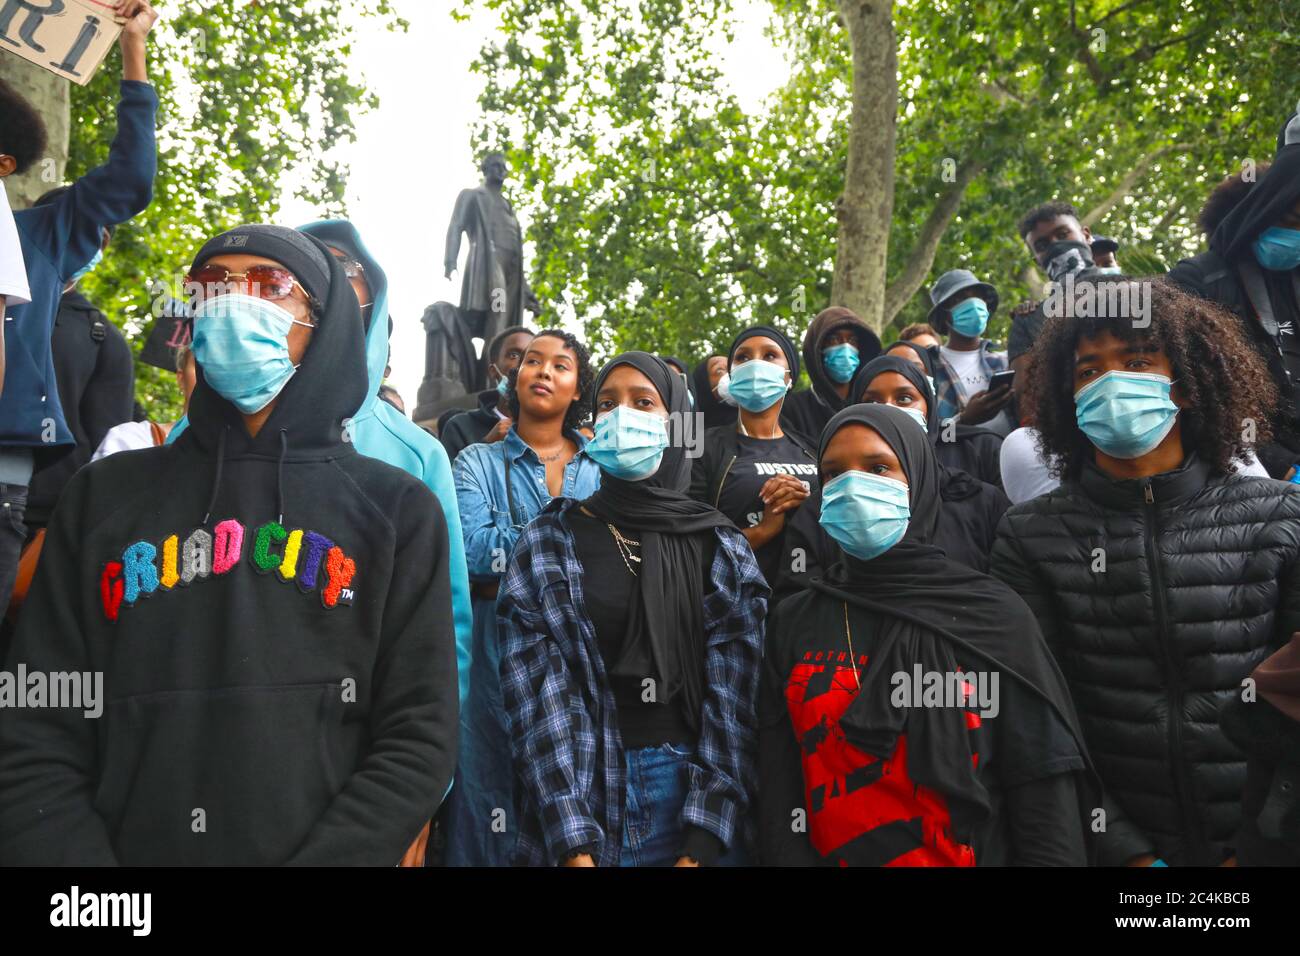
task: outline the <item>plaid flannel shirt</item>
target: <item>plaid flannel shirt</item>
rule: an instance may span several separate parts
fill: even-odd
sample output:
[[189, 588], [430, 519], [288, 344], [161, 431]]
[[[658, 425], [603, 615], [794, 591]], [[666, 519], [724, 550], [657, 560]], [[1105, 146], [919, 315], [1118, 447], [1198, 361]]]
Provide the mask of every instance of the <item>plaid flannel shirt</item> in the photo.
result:
[[[938, 416], [940, 423], [955, 416], [964, 408], [971, 395], [967, 394], [954, 370], [939, 352], [934, 368], [934, 374]], [[1007, 354], [1003, 351], [998, 351], [995, 343], [989, 340], [981, 341], [980, 353], [983, 369], [990, 377], [996, 372], [1005, 370], [1008, 366]]]
[[[556, 498], [526, 528], [514, 548], [498, 601], [502, 691], [511, 726], [511, 745], [517, 775], [520, 831], [514, 862], [530, 865], [555, 865], [569, 850], [592, 845], [597, 866], [617, 866], [621, 849], [626, 777], [615, 702], [583, 596], [583, 572], [564, 513], [579, 502]], [[737, 530], [717, 529], [718, 547], [709, 573], [713, 589], [704, 596], [703, 610], [706, 633], [705, 690], [700, 735], [689, 772], [688, 794], [680, 819], [715, 834], [728, 849], [737, 835], [755, 783], [756, 699], [768, 589], [747, 542]]]

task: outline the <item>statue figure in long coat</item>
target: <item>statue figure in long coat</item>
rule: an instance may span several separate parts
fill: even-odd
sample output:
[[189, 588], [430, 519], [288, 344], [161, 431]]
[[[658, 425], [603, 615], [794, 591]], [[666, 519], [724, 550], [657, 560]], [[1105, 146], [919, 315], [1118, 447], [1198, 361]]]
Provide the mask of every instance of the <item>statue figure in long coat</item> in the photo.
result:
[[447, 235], [444, 260], [446, 278], [450, 278], [456, 269], [462, 234], [468, 234], [470, 247], [462, 281], [460, 312], [472, 335], [489, 341], [504, 328], [522, 324], [523, 308], [539, 314], [540, 307], [524, 276], [522, 229], [511, 207], [502, 194], [502, 187], [509, 171], [505, 158], [499, 151], [485, 156], [480, 166], [485, 178], [480, 186], [464, 190], [459, 194]]

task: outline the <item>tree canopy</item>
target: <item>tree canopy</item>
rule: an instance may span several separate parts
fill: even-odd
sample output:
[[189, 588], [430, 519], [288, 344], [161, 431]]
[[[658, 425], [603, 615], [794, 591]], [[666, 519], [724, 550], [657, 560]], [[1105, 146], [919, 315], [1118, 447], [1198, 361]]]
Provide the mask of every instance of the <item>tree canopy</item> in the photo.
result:
[[[850, 41], [833, 0], [770, 0], [770, 38], [786, 56], [790, 74], [758, 111], [747, 113], [726, 85], [714, 51], [731, 35], [737, 13], [730, 0], [477, 0], [495, 12], [498, 28], [475, 65], [485, 78], [482, 121], [472, 134], [475, 148], [506, 147], [517, 178], [506, 185], [536, 249], [529, 276], [551, 319], [577, 317], [600, 352], [636, 346], [698, 358], [719, 347], [748, 322], [773, 321], [799, 336], [813, 313], [830, 303], [854, 80]], [[1094, 229], [1121, 240], [1121, 261], [1129, 270], [1160, 271], [1198, 248], [1195, 215], [1208, 192], [1224, 176], [1272, 158], [1276, 133], [1296, 104], [1300, 57], [1300, 16], [1290, 23], [1275, 5], [1232, 5], [1181, 0], [934, 1], [895, 5], [898, 103], [885, 307], [872, 324], [899, 326], [925, 317], [928, 285], [942, 270], [964, 266], [995, 283], [1008, 306], [1037, 292], [1038, 278], [1014, 227], [1024, 211], [1050, 198], [1073, 201]], [[993, 332], [1005, 331], [1006, 309], [993, 322]]]
[[[354, 140], [354, 117], [378, 103], [365, 89], [352, 49], [353, 26], [338, 17], [338, 5], [320, 0], [261, 0], [245, 4], [217, 4], [180, 8], [156, 26], [149, 39], [149, 76], [160, 98], [158, 170], [151, 207], [117, 231], [104, 263], [81, 282], [92, 299], [129, 332], [137, 354], [154, 319], [153, 307], [164, 288], [175, 288], [202, 240], [239, 222], [270, 221], [280, 206], [282, 184], [289, 173], [299, 182], [298, 193], [332, 214], [343, 213], [347, 167], [327, 154], [336, 144]], [[104, 160], [116, 126], [120, 54], [116, 47], [89, 85], [72, 87], [70, 144], [66, 175], [69, 182]], [[181, 397], [172, 375], [137, 362], [137, 395], [152, 419], [164, 421], [179, 417]], [[359, 15], [383, 18], [391, 29], [405, 28], [387, 0], [369, 0], [352, 6]]]

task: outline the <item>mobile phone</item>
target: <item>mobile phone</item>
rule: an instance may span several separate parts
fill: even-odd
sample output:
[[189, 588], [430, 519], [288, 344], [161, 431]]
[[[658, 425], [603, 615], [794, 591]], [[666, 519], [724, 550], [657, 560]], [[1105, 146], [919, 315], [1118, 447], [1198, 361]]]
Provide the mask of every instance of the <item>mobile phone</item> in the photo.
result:
[[990, 379], [988, 389], [989, 392], [995, 392], [1004, 387], [1009, 387], [1013, 384], [1015, 376], [1015, 369], [1007, 369], [995, 373]]

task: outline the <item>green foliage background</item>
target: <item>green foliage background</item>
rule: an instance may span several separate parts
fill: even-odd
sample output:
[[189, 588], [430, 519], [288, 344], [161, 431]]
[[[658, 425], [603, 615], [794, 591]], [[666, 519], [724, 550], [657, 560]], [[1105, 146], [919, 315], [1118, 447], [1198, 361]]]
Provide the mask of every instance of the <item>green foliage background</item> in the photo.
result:
[[[203, 240], [234, 224], [273, 219], [279, 206], [282, 178], [291, 168], [303, 172], [299, 195], [318, 204], [324, 213], [343, 214], [347, 168], [324, 156], [335, 144], [353, 140], [355, 116], [378, 105], [375, 97], [366, 91], [351, 46], [354, 30], [339, 17], [339, 4], [322, 0], [258, 0], [250, 3], [219, 3], [169, 8], [149, 36], [149, 72], [160, 99], [158, 172], [152, 204], [145, 213], [118, 229], [103, 264], [81, 282], [85, 293], [127, 331], [137, 354], [153, 321], [151, 289], [156, 282], [176, 284]], [[115, 48], [88, 86], [71, 86], [71, 129], [67, 180], [72, 180], [105, 160], [115, 128], [121, 53]], [[136, 363], [136, 394], [150, 418], [164, 422], [179, 417], [182, 399], [172, 374]], [[383, 18], [391, 30], [406, 28], [387, 0], [366, 0], [349, 5], [354, 15]]]
[[[851, 93], [851, 58], [832, 0], [772, 0], [771, 37], [789, 60], [790, 76], [759, 110], [748, 114], [723, 83], [714, 49], [734, 28], [732, 0], [462, 0], [459, 17], [484, 4], [498, 15], [497, 31], [475, 64], [485, 78], [484, 119], [472, 135], [476, 150], [506, 146], [516, 178], [506, 186], [536, 248], [530, 281], [551, 314], [579, 318], [600, 353], [636, 346], [700, 359], [751, 321], [775, 321], [797, 337], [829, 297]], [[973, 181], [943, 239], [927, 283], [949, 267], [968, 267], [997, 285], [1008, 307], [1029, 296], [1028, 256], [1014, 229], [1019, 216], [1040, 201], [1061, 197], [1088, 212], [1137, 171], [1132, 187], [1092, 228], [1121, 240], [1121, 261], [1129, 271], [1160, 272], [1201, 243], [1193, 221], [1207, 193], [1224, 176], [1273, 157], [1276, 134], [1300, 97], [1300, 8], [1291, 2], [1246, 4], [1192, 0], [917, 0], [893, 5], [899, 44], [900, 97], [890, 275], [897, 276], [953, 165], [978, 161], [985, 170]], [[923, 289], [896, 317], [894, 328], [923, 319], [929, 305]], [[1007, 307], [992, 323], [993, 335], [1005, 335]]]

